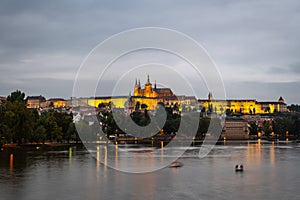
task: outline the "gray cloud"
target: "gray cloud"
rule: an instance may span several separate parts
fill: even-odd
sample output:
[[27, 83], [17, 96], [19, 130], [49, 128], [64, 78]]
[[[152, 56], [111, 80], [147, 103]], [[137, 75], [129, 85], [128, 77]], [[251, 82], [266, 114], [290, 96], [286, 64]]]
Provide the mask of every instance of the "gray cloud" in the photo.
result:
[[8, 95], [10, 91], [17, 89], [23, 89], [28, 95], [40, 93], [50, 97], [59, 96], [69, 97], [71, 92], [72, 79], [83, 59], [93, 47], [113, 34], [132, 28], [148, 26], [156, 26], [174, 29], [187, 34], [203, 45], [217, 64], [223, 77], [228, 95], [233, 98], [250, 97], [245, 90], [258, 99], [271, 99], [278, 96], [284, 90], [284, 95], [289, 103], [300, 103], [300, 97], [296, 97], [295, 92], [299, 86], [300, 43], [299, 39], [300, 31], [299, 25], [300, 19], [300, 2], [295, 0], [285, 1], [200, 1], [121, 1], [117, 3], [109, 1], [33, 1], [21, 1], [1, 0], [0, 5], [0, 72], [1, 84], [0, 95]]

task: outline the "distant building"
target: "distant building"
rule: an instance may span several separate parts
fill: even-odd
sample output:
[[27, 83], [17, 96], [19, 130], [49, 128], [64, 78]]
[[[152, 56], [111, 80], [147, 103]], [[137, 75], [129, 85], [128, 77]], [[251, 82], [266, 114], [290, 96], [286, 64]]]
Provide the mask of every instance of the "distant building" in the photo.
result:
[[78, 98], [73, 97], [67, 101], [61, 98], [52, 98], [47, 100], [47, 102], [43, 96], [32, 96], [27, 98], [27, 104], [28, 108], [59, 108], [66, 107], [70, 108], [83, 107], [89, 107], [105, 109], [109, 109], [113, 108], [118, 109], [125, 109], [127, 113], [130, 113], [137, 109], [155, 110], [160, 103], [161, 103], [168, 107], [173, 107], [176, 112], [195, 111], [201, 111], [202, 116], [208, 116], [225, 114], [242, 115], [270, 114], [283, 112], [287, 112], [287, 106], [283, 98], [281, 97], [276, 101], [257, 101], [254, 99], [214, 99], [212, 94], [210, 91], [207, 99], [201, 99], [197, 100], [195, 96], [175, 95], [170, 88], [158, 88], [155, 81], [153, 85], [148, 74], [147, 81], [142, 88], [140, 81], [136, 79], [133, 91], [133, 95], [129, 94], [129, 96], [117, 96], [95, 97], [86, 98], [82, 97]]
[[33, 109], [42, 108], [40, 107], [45, 107], [46, 105], [46, 101], [45, 97], [44, 97], [40, 95], [41, 96], [28, 96], [26, 99], [27, 104], [27, 108]]
[[91, 98], [87, 99], [87, 105], [94, 107], [98, 107], [101, 104], [111, 104], [111, 107], [116, 108], [124, 108], [125, 106], [125, 104], [128, 98], [128, 96], [116, 96], [112, 97], [108, 96], [109, 97], [99, 97]]
[[214, 100], [211, 93], [209, 93], [208, 98], [209, 99], [202, 99], [198, 100], [199, 104], [199, 107], [204, 108], [205, 111], [209, 113], [215, 113], [220, 114], [224, 113], [241, 114], [270, 114], [280, 112], [287, 112], [287, 106], [282, 97], [280, 97], [278, 101], [261, 102], [257, 101], [254, 99], [239, 99], [233, 100], [235, 99], [221, 100]]
[[158, 97], [164, 97], [171, 96], [175, 96], [170, 88], [157, 88], [156, 83], [155, 81], [154, 86], [153, 88], [152, 85], [150, 82], [150, 79], [148, 74], [147, 79], [147, 81], [144, 86], [144, 88], [141, 88], [140, 81], [137, 82], [137, 79], [136, 81], [134, 89], [134, 96], [147, 97], [153, 98]]
[[[108, 104], [110, 103], [113, 108], [117, 109], [121, 108], [126, 110], [126, 112], [131, 112], [136, 109], [140, 109], [146, 106], [147, 110], [155, 110], [158, 104], [158, 103], [162, 103], [167, 106], [173, 106], [177, 105], [179, 107], [183, 106], [185, 109], [190, 110], [195, 109], [197, 102], [197, 98], [190, 96], [176, 96], [170, 88], [158, 88], [155, 82], [153, 86], [148, 75], [146, 84], [142, 89], [141, 84], [138, 80], [135, 81], [134, 92], [132, 96], [129, 93], [129, 96], [98, 97], [85, 99], [88, 106], [97, 107], [102, 104]], [[84, 98], [79, 99], [75, 99], [77, 105], [83, 104], [79, 101]]]
[[7, 98], [5, 97], [0, 96], [0, 104], [1, 104], [7, 100]]
[[46, 101], [46, 105], [47, 107], [56, 108], [66, 107], [67, 105], [67, 103], [65, 99], [59, 98], [51, 98], [47, 100]]
[[79, 98], [71, 97], [71, 99], [66, 101], [67, 106], [72, 107], [87, 106], [88, 106], [88, 98]]
[[173, 93], [171, 89], [172, 88], [158, 88], [155, 81], [154, 86], [153, 86], [150, 81], [149, 75], [148, 74], [147, 81], [144, 86], [144, 88], [141, 87], [140, 81], [136, 80], [134, 90], [134, 94], [132, 100], [134, 101], [133, 104], [135, 105], [138, 103], [147, 105], [147, 109], [153, 110], [157, 107], [158, 103], [162, 103], [167, 106], [171, 106], [172, 107], [177, 106], [179, 110], [183, 111], [188, 110], [194, 110], [197, 106], [197, 99], [193, 96], [183, 96], [185, 95], [178, 96]]
[[232, 139], [236, 140], [243, 139], [249, 139], [249, 132], [248, 125], [247, 121], [241, 118], [235, 117], [228, 117], [225, 119], [225, 123], [221, 134], [221, 139]]

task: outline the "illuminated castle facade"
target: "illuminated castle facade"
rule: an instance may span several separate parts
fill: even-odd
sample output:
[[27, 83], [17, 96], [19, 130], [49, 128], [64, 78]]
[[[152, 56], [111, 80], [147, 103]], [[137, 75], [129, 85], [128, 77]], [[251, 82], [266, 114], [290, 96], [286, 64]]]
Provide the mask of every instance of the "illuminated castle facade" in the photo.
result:
[[287, 106], [282, 97], [279, 98], [278, 101], [257, 101], [254, 99], [243, 99], [231, 100], [233, 99], [225, 100], [214, 100], [211, 92], [208, 95], [208, 99], [202, 99], [198, 100], [199, 104], [199, 106], [203, 108], [206, 112], [211, 113], [215, 113], [220, 114], [224, 113], [241, 114], [271, 114], [281, 112], [287, 112]]
[[[170, 88], [158, 88], [155, 81], [154, 85], [150, 82], [150, 78], [148, 74], [147, 80], [143, 88], [141, 85], [140, 80], [136, 80], [134, 86], [133, 95], [126, 96], [106, 97], [99, 97], [88, 99], [86, 99], [86, 106], [87, 105], [95, 107], [98, 107], [99, 104], [112, 102], [115, 108], [123, 108], [128, 109], [132, 111], [137, 108], [140, 109], [146, 106], [147, 110], [156, 110], [158, 103], [162, 103], [167, 106], [177, 105], [181, 112], [183, 107], [186, 110], [195, 110], [196, 106], [198, 103], [196, 98], [192, 96], [188, 96], [182, 95], [179, 96], [174, 94]], [[81, 99], [83, 103], [85, 99]]]
[[[29, 108], [37, 108], [44, 107], [40, 105], [47, 104], [48, 108], [50, 105], [55, 108], [65, 106], [70, 107], [85, 106], [98, 107], [102, 104], [112, 104], [114, 108], [130, 110], [129, 112], [139, 109], [155, 110], [158, 104], [162, 103], [167, 106], [175, 106], [175, 104], [180, 111], [196, 111], [208, 114], [249, 114], [270, 114], [282, 112], [287, 112], [287, 106], [282, 97], [279, 98], [278, 101], [257, 101], [254, 99], [229, 99], [225, 100], [214, 99], [212, 93], [209, 93], [207, 99], [197, 99], [193, 96], [175, 95], [170, 88], [157, 88], [156, 81], [152, 85], [148, 74], [147, 81], [142, 88], [141, 85], [140, 80], [136, 80], [134, 86], [133, 95], [125, 96], [115, 96], [88, 98], [73, 98], [72, 100], [54, 99], [45, 100], [41, 101], [40, 97], [35, 98], [31, 97], [27, 99]], [[71, 105], [72, 102], [75, 105]]]

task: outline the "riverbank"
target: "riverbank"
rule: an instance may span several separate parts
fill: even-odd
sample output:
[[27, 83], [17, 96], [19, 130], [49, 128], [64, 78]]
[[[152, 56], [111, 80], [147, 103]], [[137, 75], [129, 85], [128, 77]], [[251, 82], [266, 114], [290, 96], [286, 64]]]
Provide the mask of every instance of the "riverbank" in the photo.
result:
[[9, 144], [4, 144], [1, 148], [0, 150], [3, 151], [39, 151], [58, 150], [65, 150], [71, 147], [76, 146], [82, 146], [82, 144], [80, 143], [61, 143], [45, 142], [44, 144], [42, 143], [29, 143], [17, 144], [13, 143]]

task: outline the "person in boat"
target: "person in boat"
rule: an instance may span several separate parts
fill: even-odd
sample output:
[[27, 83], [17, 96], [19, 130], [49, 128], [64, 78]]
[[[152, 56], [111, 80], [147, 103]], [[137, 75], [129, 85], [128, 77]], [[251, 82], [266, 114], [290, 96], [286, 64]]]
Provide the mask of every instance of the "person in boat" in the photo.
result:
[[235, 168], [236, 171], [243, 171], [243, 165], [242, 164], [240, 165], [236, 165]]

